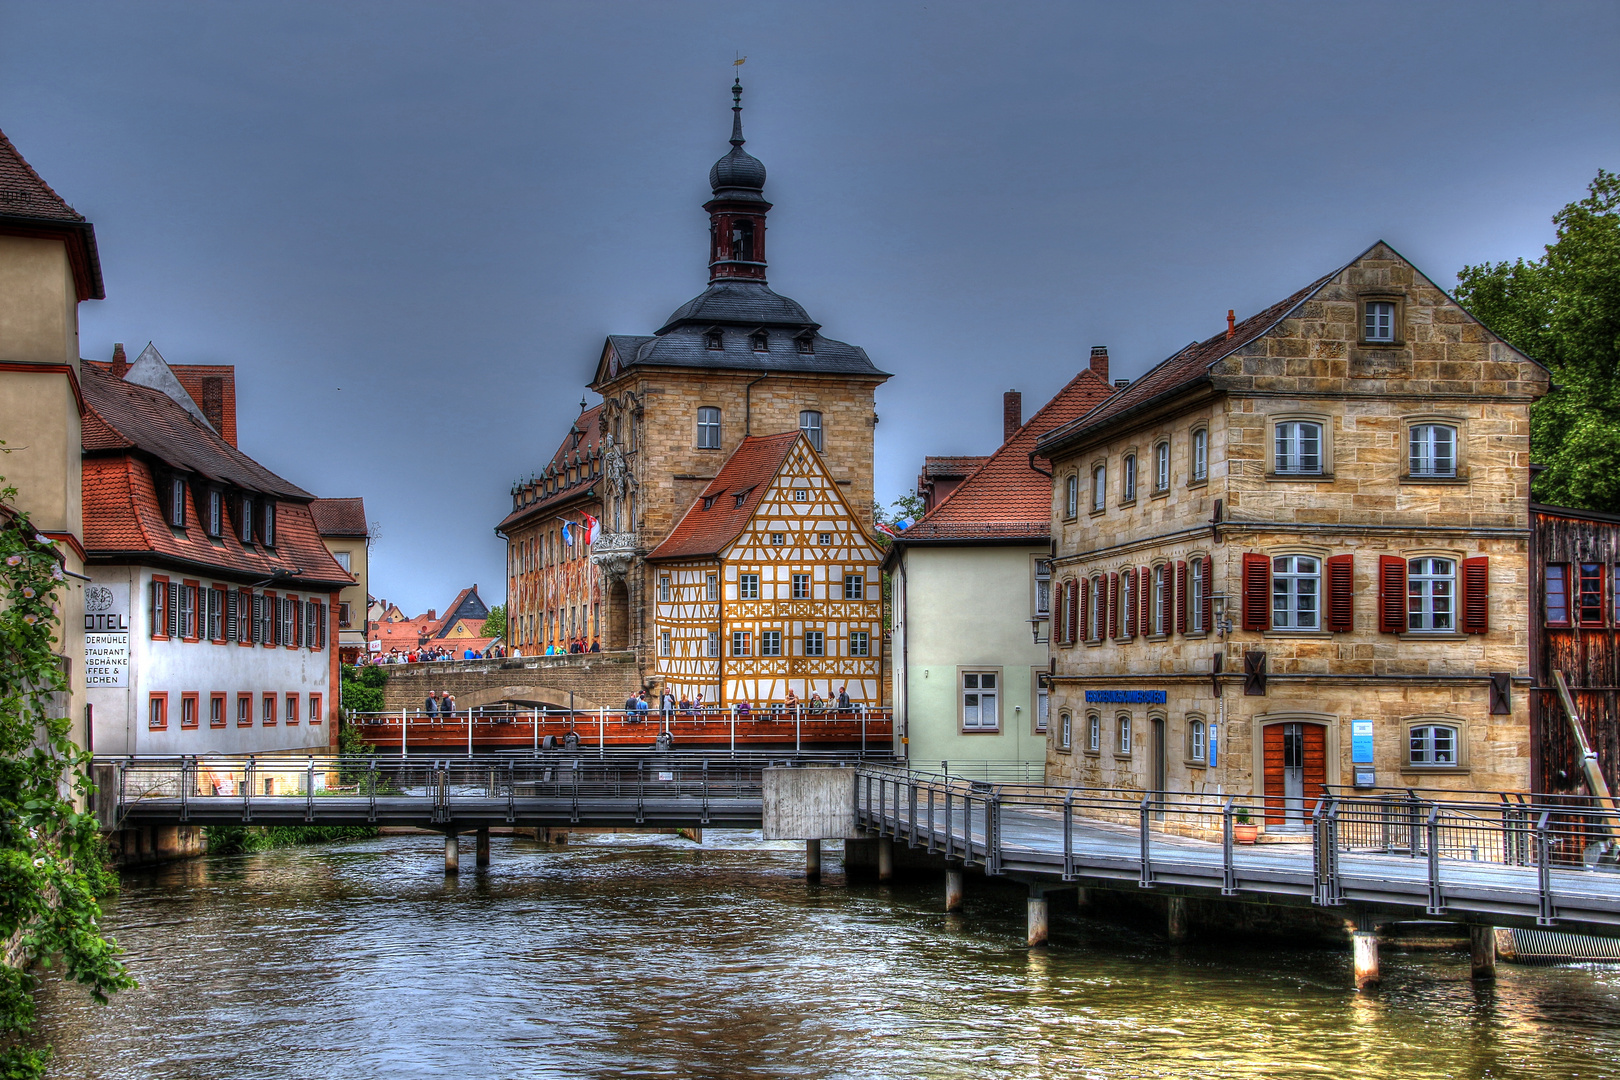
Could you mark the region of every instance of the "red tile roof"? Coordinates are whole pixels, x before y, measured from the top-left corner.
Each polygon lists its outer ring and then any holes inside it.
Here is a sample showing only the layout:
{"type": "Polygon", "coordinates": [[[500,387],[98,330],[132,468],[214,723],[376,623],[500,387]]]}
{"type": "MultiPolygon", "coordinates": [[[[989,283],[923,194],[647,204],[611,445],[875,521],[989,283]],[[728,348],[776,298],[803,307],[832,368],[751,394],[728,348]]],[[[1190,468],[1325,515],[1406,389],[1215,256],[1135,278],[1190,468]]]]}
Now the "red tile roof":
{"type": "Polygon", "coordinates": [[[79,300],[105,298],[93,227],[49,186],[28,163],[0,130],[0,229],[7,233],[58,238],[66,241],[79,300]]]}
{"type": "Polygon", "coordinates": [[[1213,365],[1271,330],[1294,309],[1343,271],[1342,267],[1325,275],[1289,297],[1236,324],[1229,336],[1226,330],[1202,342],[1194,342],[1161,362],[1129,386],[1086,414],[1053,431],[1041,440],[1042,451],[1094,429],[1133,408],[1178,391],[1204,377],[1213,365]]]}
{"type": "Polygon", "coordinates": [[[745,438],[670,534],[647,556],[648,560],[694,558],[717,555],[741,533],[800,436],[800,432],[792,431],[775,435],[745,438]],[[710,509],[703,508],[712,496],[710,509]]]}
{"type": "Polygon", "coordinates": [[[925,456],[922,475],[929,478],[941,476],[964,476],[970,474],[989,460],[989,455],[973,456],[957,455],[953,456],[925,456]]]}
{"type": "Polygon", "coordinates": [[[554,472],[558,479],[558,490],[550,495],[512,511],[496,527],[496,532],[503,532],[536,515],[552,512],[589,491],[597,479],[588,466],[589,459],[599,448],[601,438],[599,418],[603,407],[599,404],[584,411],[577,417],[546,467],[532,483],[539,487],[546,472],[554,472]],[[567,480],[570,460],[587,462],[587,467],[581,468],[575,481],[571,485],[567,480]]]}
{"type": "Polygon", "coordinates": [[[323,537],[366,537],[369,533],[362,497],[349,498],[317,498],[309,505],[318,530],[323,537]]]}
{"type": "MultiPolygon", "coordinates": [[[[172,363],[167,365],[178,381],[214,426],[217,433],[233,447],[238,446],[236,415],[234,365],[193,365],[172,363]],[[217,403],[210,400],[210,388],[218,389],[219,399],[217,403]]],[[[111,374],[111,362],[85,360],[83,365],[91,366],[104,373],[111,374]]]]}
{"type": "Polygon", "coordinates": [[[1045,540],[1050,534],[1052,482],[1050,474],[1031,467],[1030,455],[1042,435],[1094,409],[1115,391],[1090,368],[1081,371],[974,472],[926,515],[899,535],[898,543],[942,541],[1017,539],[1045,540]]]}

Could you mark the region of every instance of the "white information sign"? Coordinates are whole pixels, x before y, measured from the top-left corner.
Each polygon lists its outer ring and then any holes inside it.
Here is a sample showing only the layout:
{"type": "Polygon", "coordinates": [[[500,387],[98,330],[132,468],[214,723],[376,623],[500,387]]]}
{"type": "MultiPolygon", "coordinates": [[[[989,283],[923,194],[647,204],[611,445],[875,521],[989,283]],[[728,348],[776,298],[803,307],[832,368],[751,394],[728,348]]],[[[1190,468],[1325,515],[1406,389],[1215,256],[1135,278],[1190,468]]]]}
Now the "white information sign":
{"type": "Polygon", "coordinates": [[[85,680],[87,687],[127,688],[130,662],[129,609],[129,588],[127,584],[94,584],[85,586],[85,680]]]}

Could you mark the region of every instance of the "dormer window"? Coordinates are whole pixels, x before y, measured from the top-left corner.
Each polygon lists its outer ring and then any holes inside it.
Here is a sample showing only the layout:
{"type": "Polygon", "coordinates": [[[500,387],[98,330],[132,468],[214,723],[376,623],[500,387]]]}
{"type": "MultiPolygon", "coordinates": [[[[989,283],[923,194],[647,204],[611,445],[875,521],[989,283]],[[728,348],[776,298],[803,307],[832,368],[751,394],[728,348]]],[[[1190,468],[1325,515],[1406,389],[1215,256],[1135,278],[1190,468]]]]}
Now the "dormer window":
{"type": "Polygon", "coordinates": [[[245,545],[252,543],[255,535],[254,522],[254,511],[252,498],[245,494],[240,497],[239,528],[239,533],[241,540],[245,545]]]}
{"type": "Polygon", "coordinates": [[[751,351],[756,352],[767,352],[769,347],[769,341],[767,332],[763,329],[752,331],[749,337],[751,351]]]}
{"type": "Polygon", "coordinates": [[[709,496],[704,496],[702,509],[705,511],[711,510],[718,496],[711,495],[709,496]]]}
{"type": "Polygon", "coordinates": [[[168,521],[171,525],[177,527],[185,527],[185,483],[183,477],[175,476],[170,479],[167,512],[168,521]]]}
{"type": "Polygon", "coordinates": [[[715,351],[720,351],[724,349],[723,332],[717,328],[710,328],[704,332],[705,345],[708,350],[715,351]]]}
{"type": "Polygon", "coordinates": [[[207,516],[207,532],[209,536],[216,537],[221,536],[223,519],[223,496],[220,490],[216,488],[209,488],[207,502],[208,511],[207,516]]]}
{"type": "Polygon", "coordinates": [[[261,534],[263,543],[266,547],[273,547],[276,542],[275,535],[276,505],[273,501],[266,499],[264,506],[261,534]]]}
{"type": "Polygon", "coordinates": [[[813,355],[815,350],[814,347],[814,334],[806,332],[799,335],[795,338],[795,343],[796,351],[802,355],[813,355]]]}
{"type": "Polygon", "coordinates": [[[752,486],[748,488],[738,491],[734,493],[736,508],[741,508],[744,504],[754,489],[752,486]]]}

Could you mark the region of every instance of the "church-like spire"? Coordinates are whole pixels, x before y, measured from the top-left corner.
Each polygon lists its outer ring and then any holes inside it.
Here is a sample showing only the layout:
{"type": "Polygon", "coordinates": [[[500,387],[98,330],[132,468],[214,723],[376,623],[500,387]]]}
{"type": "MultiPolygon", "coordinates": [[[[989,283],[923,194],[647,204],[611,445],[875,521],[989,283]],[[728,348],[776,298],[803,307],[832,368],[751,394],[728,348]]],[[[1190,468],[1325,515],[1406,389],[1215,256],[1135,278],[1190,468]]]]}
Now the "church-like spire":
{"type": "Polygon", "coordinates": [[[738,78],[732,88],[734,118],[729,152],[713,165],[709,176],[713,197],[705,206],[711,216],[711,282],[738,279],[764,282],[767,276],[764,251],[765,217],[771,205],[762,195],[767,173],[763,164],[744,150],[741,116],[741,84],[738,78]]]}
{"type": "Polygon", "coordinates": [[[741,102],[742,88],[740,84],[740,76],[734,79],[732,91],[734,102],[732,109],[734,116],[733,131],[730,141],[731,145],[739,148],[746,143],[742,133],[741,116],[742,109],[741,102]]]}

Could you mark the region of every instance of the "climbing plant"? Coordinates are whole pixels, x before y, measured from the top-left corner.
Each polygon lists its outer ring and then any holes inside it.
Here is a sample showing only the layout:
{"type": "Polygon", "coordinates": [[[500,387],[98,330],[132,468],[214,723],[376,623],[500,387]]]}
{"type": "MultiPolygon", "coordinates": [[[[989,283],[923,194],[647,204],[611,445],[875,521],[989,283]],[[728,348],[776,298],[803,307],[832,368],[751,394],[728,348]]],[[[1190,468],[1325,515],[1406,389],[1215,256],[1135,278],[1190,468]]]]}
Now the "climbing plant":
{"type": "Polygon", "coordinates": [[[101,932],[98,897],[108,891],[113,879],[102,863],[99,831],[94,817],[76,808],[90,797],[89,756],[70,742],[70,721],[51,705],[69,690],[52,631],[60,626],[59,600],[65,577],[55,547],[13,508],[16,491],[0,482],[0,946],[0,1078],[43,1077],[50,1050],[30,1045],[38,976],[32,964],[58,968],[65,978],[86,985],[95,1000],[105,1003],[111,993],[135,985],[118,958],[118,946],[101,932]]]}

